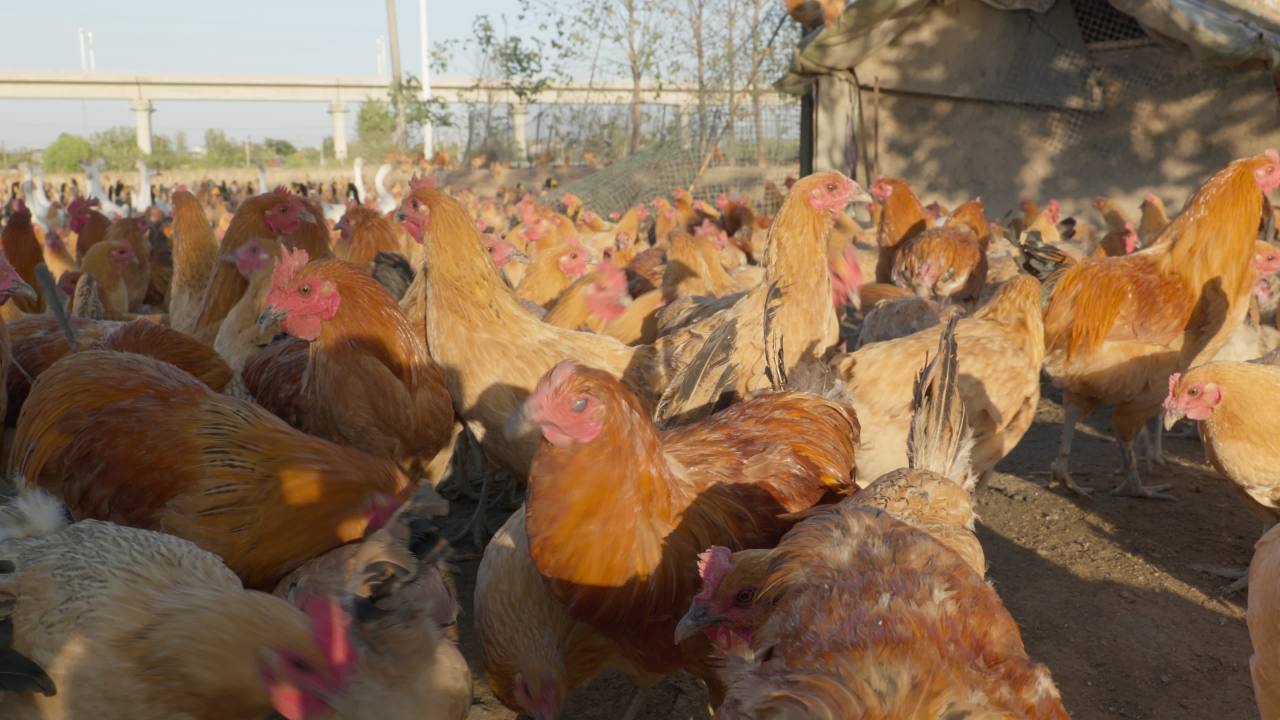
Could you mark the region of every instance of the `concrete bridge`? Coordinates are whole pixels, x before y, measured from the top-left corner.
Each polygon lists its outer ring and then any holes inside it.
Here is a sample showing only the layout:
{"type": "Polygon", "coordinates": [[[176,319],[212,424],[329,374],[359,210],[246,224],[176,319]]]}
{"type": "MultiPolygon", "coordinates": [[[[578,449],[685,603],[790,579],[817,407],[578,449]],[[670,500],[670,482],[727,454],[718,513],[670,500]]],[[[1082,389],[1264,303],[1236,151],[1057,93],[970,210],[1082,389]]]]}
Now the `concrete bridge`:
{"type": "MultiPolygon", "coordinates": [[[[0,70],[0,99],[130,100],[135,116],[138,148],[145,154],[151,154],[151,116],[155,111],[155,101],[270,101],[325,102],[332,121],[335,154],[340,161],[347,157],[346,103],[387,96],[387,78],[360,76],[338,77],[313,77],[282,75],[234,75],[20,72],[0,70]]],[[[448,103],[500,103],[510,105],[514,138],[522,155],[527,155],[527,105],[503,85],[460,77],[434,78],[429,92],[448,103]]],[[[538,104],[629,104],[633,92],[629,83],[610,81],[592,84],[552,85],[532,101],[538,104]]],[[[643,103],[673,106],[678,118],[687,118],[686,110],[697,103],[698,91],[690,86],[642,86],[641,93],[643,103]]],[[[771,92],[764,97],[766,104],[788,103],[788,99],[771,92]]]]}

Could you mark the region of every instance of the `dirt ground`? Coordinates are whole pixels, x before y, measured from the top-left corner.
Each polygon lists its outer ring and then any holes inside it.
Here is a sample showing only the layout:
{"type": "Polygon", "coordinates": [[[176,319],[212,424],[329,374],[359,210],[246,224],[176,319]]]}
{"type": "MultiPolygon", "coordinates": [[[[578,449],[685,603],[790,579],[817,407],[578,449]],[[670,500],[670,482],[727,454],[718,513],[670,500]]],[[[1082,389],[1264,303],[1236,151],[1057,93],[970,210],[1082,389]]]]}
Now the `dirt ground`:
{"type": "MultiPolygon", "coordinates": [[[[1244,618],[1245,594],[1224,598],[1219,591],[1229,582],[1194,566],[1245,567],[1262,525],[1204,461],[1200,442],[1194,437],[1165,437],[1167,467],[1147,474],[1147,482],[1171,483],[1176,502],[1122,498],[1107,495],[1117,477],[1121,457],[1109,434],[1108,415],[1101,411],[1079,427],[1072,467],[1079,481],[1096,488],[1093,500],[1043,488],[1059,436],[1060,396],[1047,387],[1034,425],[988,486],[978,493],[979,533],[990,566],[988,577],[1021,627],[1029,655],[1050,667],[1073,719],[1257,719],[1248,668],[1251,650],[1244,618]]],[[[681,720],[706,718],[705,693],[692,677],[678,676],[642,693],[638,720],[681,720]]],[[[571,696],[563,714],[566,720],[613,720],[621,716],[635,692],[625,677],[603,676],[571,696]]],[[[461,561],[464,608],[461,641],[476,678],[473,720],[503,720],[518,717],[495,700],[483,681],[481,650],[468,620],[477,557],[461,561]]],[[[495,512],[491,525],[500,525],[502,512],[495,512]]]]}

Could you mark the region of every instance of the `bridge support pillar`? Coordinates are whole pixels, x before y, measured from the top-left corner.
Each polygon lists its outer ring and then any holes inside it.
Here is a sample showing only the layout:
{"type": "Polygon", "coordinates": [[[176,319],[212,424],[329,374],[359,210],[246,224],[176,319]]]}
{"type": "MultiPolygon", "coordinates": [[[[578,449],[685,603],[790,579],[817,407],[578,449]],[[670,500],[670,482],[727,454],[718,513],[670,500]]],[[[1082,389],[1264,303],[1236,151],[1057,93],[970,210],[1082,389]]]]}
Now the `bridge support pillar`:
{"type": "Polygon", "coordinates": [[[332,119],[334,153],[335,159],[341,162],[346,160],[348,156],[347,134],[346,127],[346,114],[348,110],[346,103],[341,101],[334,101],[329,104],[328,111],[332,119]]]}
{"type": "Polygon", "coordinates": [[[513,137],[518,159],[527,162],[529,158],[527,136],[527,119],[528,107],[527,103],[520,102],[510,104],[513,137]]]}
{"type": "Polygon", "coordinates": [[[132,102],[131,107],[135,114],[136,136],[136,144],[143,155],[150,155],[152,151],[151,115],[155,110],[150,100],[138,99],[132,102]]]}

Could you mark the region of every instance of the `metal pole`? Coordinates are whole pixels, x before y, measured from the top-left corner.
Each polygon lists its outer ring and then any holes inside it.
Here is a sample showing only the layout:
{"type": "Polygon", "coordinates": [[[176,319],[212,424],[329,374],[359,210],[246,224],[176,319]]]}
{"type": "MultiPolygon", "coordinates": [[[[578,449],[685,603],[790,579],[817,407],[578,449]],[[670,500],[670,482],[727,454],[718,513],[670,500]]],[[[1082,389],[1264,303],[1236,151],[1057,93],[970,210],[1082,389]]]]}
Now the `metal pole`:
{"type": "MultiPolygon", "coordinates": [[[[429,67],[429,46],[427,16],[427,0],[419,0],[419,18],[422,95],[424,101],[431,101],[431,87],[429,67]]],[[[433,144],[433,130],[429,122],[423,124],[422,130],[423,136],[423,153],[428,160],[434,155],[433,144]]]]}
{"type": "Polygon", "coordinates": [[[389,42],[390,46],[392,76],[391,83],[395,99],[396,126],[395,131],[395,144],[398,150],[404,150],[407,129],[404,105],[399,95],[402,78],[400,60],[399,39],[396,15],[396,0],[387,0],[386,5],[387,9],[389,42]]]}
{"type": "Polygon", "coordinates": [[[386,78],[386,63],[385,40],[383,36],[378,36],[375,40],[376,64],[377,74],[379,78],[386,78]]]}
{"type": "Polygon", "coordinates": [[[94,48],[93,35],[92,30],[86,33],[87,40],[89,72],[96,72],[96,57],[94,48]]]}
{"type": "Polygon", "coordinates": [[[80,60],[81,72],[88,72],[87,50],[86,43],[85,31],[82,27],[79,31],[79,40],[80,60]]]}

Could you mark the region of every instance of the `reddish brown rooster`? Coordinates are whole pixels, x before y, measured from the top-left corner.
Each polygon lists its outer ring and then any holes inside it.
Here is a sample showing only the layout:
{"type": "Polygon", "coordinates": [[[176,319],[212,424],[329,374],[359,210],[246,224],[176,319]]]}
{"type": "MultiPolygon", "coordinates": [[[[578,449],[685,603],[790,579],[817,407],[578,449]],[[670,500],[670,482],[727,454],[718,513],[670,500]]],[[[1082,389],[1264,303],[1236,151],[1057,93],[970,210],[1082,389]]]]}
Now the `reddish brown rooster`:
{"type": "Polygon", "coordinates": [[[405,497],[412,486],[394,463],[303,434],[256,405],[216,393],[191,375],[167,363],[135,354],[93,350],[79,352],[56,363],[36,381],[19,418],[9,472],[63,500],[75,517],[104,520],[146,529],[162,529],[218,554],[250,587],[267,589],[303,562],[344,543],[363,537],[368,522],[367,505],[380,496],[405,497]]]}
{"type": "Polygon", "coordinates": [[[906,182],[895,178],[885,178],[877,179],[868,190],[881,205],[880,218],[877,231],[877,244],[880,248],[876,269],[876,283],[891,283],[897,252],[904,242],[928,227],[928,216],[919,199],[906,182]]]}
{"type": "MultiPolygon", "coordinates": [[[[0,246],[9,265],[13,268],[28,287],[34,287],[36,283],[35,267],[44,260],[41,243],[37,240],[31,212],[20,198],[0,234],[0,246]]],[[[16,312],[29,313],[43,313],[45,308],[43,299],[39,297],[30,299],[19,297],[9,306],[4,314],[16,319],[16,312]]]]}
{"type": "Polygon", "coordinates": [[[645,406],[610,374],[564,361],[547,374],[525,404],[519,419],[539,425],[544,439],[530,470],[526,520],[532,560],[570,614],[619,644],[623,656],[648,672],[665,673],[684,666],[715,685],[704,644],[674,645],[675,622],[697,590],[696,557],[709,544],[722,544],[734,549],[771,546],[793,521],[782,515],[807,509],[829,495],[850,493],[858,425],[849,407],[806,393],[772,393],[750,399],[702,421],[666,433],[657,431],[645,406]],[[601,543],[595,531],[608,532],[609,542],[601,543]],[[612,471],[603,474],[601,463],[607,463],[612,471]]]}

